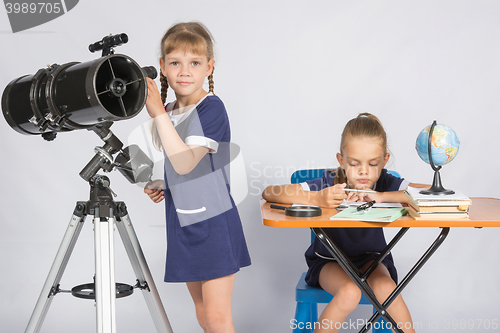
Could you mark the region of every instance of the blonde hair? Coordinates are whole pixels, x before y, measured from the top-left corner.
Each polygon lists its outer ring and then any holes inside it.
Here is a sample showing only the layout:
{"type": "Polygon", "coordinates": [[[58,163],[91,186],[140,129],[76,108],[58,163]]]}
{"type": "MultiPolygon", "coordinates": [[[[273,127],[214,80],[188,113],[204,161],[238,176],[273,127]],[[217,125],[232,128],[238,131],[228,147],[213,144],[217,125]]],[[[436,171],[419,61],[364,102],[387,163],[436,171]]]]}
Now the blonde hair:
{"type": "MultiPolygon", "coordinates": [[[[387,135],[379,119],[375,116],[369,113],[360,113],[357,117],[350,120],[346,125],[341,135],[340,152],[342,155],[343,150],[346,146],[349,139],[353,137],[367,137],[380,139],[381,144],[384,151],[384,155],[388,153],[387,140],[387,135]]],[[[347,179],[343,168],[340,165],[335,171],[335,177],[334,184],[342,183],[346,183],[347,179]]]]}
{"type": "MultiPolygon", "coordinates": [[[[163,59],[168,54],[174,51],[190,52],[199,55],[206,55],[208,60],[214,59],[213,36],[205,26],[198,22],[188,22],[184,23],[178,23],[169,28],[161,40],[161,58],[163,59]]],[[[164,105],[166,102],[168,83],[167,78],[160,72],[161,92],[161,97],[164,105]]],[[[214,93],[213,68],[211,73],[208,77],[209,87],[209,91],[214,93]]]]}
{"type": "MultiPolygon", "coordinates": [[[[198,22],[186,22],[176,24],[169,28],[161,40],[161,59],[164,59],[166,55],[174,51],[190,52],[197,55],[206,55],[209,62],[214,58],[213,36],[205,26],[198,22]]],[[[162,145],[160,137],[154,120],[151,125],[151,129],[153,144],[156,149],[162,151],[162,145]]],[[[162,103],[166,104],[167,92],[169,87],[167,79],[160,70],[161,96],[162,103]]],[[[214,94],[214,82],[213,77],[214,67],[212,67],[212,71],[208,78],[210,92],[214,94]]]]}
{"type": "Polygon", "coordinates": [[[369,113],[360,113],[357,117],[350,120],[346,125],[342,133],[341,138],[340,150],[341,154],[343,150],[347,144],[348,139],[352,137],[365,137],[376,138],[380,139],[384,151],[384,155],[388,152],[387,143],[387,136],[385,131],[379,119],[375,116],[369,113]]]}

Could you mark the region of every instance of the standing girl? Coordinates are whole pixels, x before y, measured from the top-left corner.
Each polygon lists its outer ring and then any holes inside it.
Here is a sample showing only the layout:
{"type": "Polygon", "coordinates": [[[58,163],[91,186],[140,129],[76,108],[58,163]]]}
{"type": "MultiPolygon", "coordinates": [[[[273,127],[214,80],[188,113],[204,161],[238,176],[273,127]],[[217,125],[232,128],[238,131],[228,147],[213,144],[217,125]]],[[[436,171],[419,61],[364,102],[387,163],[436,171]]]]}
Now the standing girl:
{"type": "MultiPolygon", "coordinates": [[[[323,177],[299,184],[266,187],[263,193],[263,198],[270,202],[310,204],[329,208],[339,206],[345,198],[348,201],[407,202],[403,191],[409,185],[408,181],[388,174],[384,168],[390,156],[387,149],[387,140],[385,131],[378,118],[365,112],[348,122],[341,136],[340,152],[336,154],[340,166],[335,170],[324,171],[323,177]],[[345,194],[344,187],[360,189],[373,189],[376,193],[355,193],[345,194]]],[[[306,261],[309,268],[305,280],[310,286],[322,288],[335,296],[322,313],[314,332],[337,332],[351,311],[357,307],[362,294],[360,290],[326,249],[316,236],[314,240],[305,253],[306,261]]],[[[365,271],[387,245],[381,228],[326,228],[328,232],[350,259],[361,271],[365,271]]],[[[382,303],[396,287],[397,273],[390,253],[367,279],[378,300],[382,303]]],[[[407,333],[415,331],[406,327],[411,326],[412,320],[408,309],[400,294],[387,310],[397,323],[401,323],[407,333]]]]}
{"type": "Polygon", "coordinates": [[[165,199],[167,230],[167,252],[165,276],[165,282],[186,282],[195,305],[197,319],[204,332],[235,332],[232,317],[231,302],[235,273],[242,267],[250,265],[250,259],[237,209],[229,193],[229,153],[230,129],[228,117],[223,102],[213,94],[214,86],[213,76],[214,64],[213,39],[208,30],[198,22],[174,24],[165,34],[161,42],[161,97],[154,80],[148,79],[148,96],[146,106],[149,114],[153,119],[153,140],[157,148],[163,149],[165,156],[165,187],[158,188],[158,182],[149,185],[144,190],[155,203],[165,199]],[[177,100],[164,106],[169,85],[173,90],[177,100]],[[209,84],[209,94],[202,87],[207,76],[209,84]]]}

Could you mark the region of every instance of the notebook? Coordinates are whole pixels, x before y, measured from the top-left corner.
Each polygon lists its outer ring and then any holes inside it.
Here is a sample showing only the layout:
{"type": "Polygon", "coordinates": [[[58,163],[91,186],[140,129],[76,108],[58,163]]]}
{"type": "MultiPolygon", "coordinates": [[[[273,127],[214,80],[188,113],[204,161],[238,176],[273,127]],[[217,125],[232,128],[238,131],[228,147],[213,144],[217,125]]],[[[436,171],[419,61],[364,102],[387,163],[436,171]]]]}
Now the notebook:
{"type": "Polygon", "coordinates": [[[402,207],[396,208],[373,208],[366,212],[362,212],[358,211],[356,207],[349,207],[331,217],[330,220],[348,220],[357,221],[378,222],[382,222],[384,223],[391,222],[406,214],[406,210],[402,207]]]}

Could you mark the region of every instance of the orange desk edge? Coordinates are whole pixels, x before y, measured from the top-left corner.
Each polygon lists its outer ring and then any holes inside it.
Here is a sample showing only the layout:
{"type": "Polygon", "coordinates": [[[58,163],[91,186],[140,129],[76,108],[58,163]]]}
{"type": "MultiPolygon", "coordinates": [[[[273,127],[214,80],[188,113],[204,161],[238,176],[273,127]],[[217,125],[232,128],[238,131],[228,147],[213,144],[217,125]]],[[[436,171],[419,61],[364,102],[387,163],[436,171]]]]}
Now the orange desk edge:
{"type": "Polygon", "coordinates": [[[330,217],[337,213],[337,209],[323,209],[322,216],[306,218],[285,216],[285,211],[270,208],[270,203],[261,198],[261,212],[264,225],[272,227],[314,227],[318,228],[353,227],[500,227],[500,199],[495,198],[475,197],[470,199],[472,200],[472,204],[469,209],[469,219],[443,220],[416,220],[409,216],[404,216],[392,222],[387,223],[354,221],[336,221],[330,220],[330,217]]]}

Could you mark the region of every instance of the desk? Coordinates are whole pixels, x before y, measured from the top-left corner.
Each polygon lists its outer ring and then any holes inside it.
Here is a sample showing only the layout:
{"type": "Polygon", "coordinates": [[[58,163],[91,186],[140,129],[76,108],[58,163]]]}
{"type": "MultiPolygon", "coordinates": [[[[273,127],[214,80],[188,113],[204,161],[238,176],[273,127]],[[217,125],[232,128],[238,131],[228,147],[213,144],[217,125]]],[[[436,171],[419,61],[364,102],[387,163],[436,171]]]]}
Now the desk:
{"type": "Polygon", "coordinates": [[[387,223],[354,221],[333,221],[329,218],[337,213],[337,209],[323,209],[322,216],[305,218],[286,216],[284,211],[272,209],[267,201],[261,199],[261,212],[264,225],[274,227],[307,227],[312,229],[323,244],[336,259],[339,264],[362,291],[374,307],[376,311],[359,333],[368,331],[381,315],[390,324],[395,331],[404,333],[403,329],[398,328],[396,323],[386,310],[443,242],[448,235],[450,227],[500,227],[500,199],[490,198],[471,198],[472,202],[469,212],[470,219],[444,220],[416,220],[408,216],[404,216],[392,222],[387,223]],[[372,290],[368,285],[367,278],[380,262],[389,254],[392,249],[401,239],[410,227],[437,227],[442,229],[437,238],[397,286],[388,298],[381,304],[376,298],[372,290]],[[401,229],[393,238],[372,265],[362,274],[352,263],[323,228],[349,228],[351,227],[400,227],[401,229]]]}

